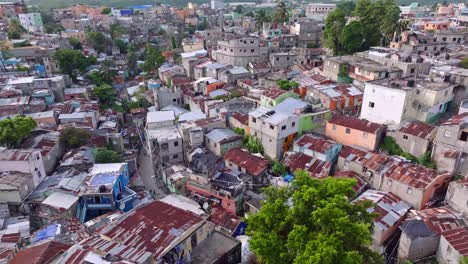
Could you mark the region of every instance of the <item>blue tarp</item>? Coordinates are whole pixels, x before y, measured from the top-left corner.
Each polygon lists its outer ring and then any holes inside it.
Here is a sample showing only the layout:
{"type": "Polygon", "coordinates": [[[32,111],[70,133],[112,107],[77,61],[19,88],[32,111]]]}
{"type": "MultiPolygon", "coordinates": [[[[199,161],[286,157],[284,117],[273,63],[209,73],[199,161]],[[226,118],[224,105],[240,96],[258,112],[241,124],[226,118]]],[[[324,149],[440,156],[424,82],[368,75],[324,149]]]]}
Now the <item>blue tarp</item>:
{"type": "Polygon", "coordinates": [[[58,228],[58,224],[52,224],[38,231],[34,237],[31,239],[32,243],[36,243],[36,242],[44,240],[55,236],[56,233],[58,228]]]}
{"type": "Polygon", "coordinates": [[[116,177],[115,173],[100,173],[96,175],[95,175],[91,181],[91,185],[94,186],[96,186],[108,184],[112,183],[115,179],[116,177]]]}
{"type": "Polygon", "coordinates": [[[283,180],[286,182],[288,182],[288,183],[293,181],[294,180],[294,176],[290,174],[287,174],[283,176],[283,180]]]}

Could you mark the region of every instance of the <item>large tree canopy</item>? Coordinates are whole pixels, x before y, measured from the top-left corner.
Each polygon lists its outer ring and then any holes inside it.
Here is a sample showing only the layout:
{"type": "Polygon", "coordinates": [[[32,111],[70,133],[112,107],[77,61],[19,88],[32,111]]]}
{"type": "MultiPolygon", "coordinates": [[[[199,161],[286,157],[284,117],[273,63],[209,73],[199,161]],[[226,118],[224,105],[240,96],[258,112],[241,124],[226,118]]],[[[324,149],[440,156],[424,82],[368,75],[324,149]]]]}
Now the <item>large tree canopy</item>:
{"type": "Polygon", "coordinates": [[[22,139],[30,134],[32,130],[36,127],[36,122],[30,117],[16,116],[13,118],[7,118],[0,121],[0,145],[3,145],[9,148],[17,146],[22,139]]]}
{"type": "Polygon", "coordinates": [[[356,182],[352,179],[345,179],[329,178],[320,180],[309,177],[307,172],[300,170],[296,172],[296,179],[290,187],[278,188],[269,187],[265,192],[267,199],[257,214],[251,215],[248,219],[247,234],[251,236],[250,247],[260,262],[271,264],[303,263],[342,264],[380,263],[382,259],[371,252],[368,246],[371,241],[372,215],[365,210],[371,205],[367,203],[350,203],[348,198],[354,196],[353,186],[356,182]]]}
{"type": "Polygon", "coordinates": [[[55,52],[55,57],[60,67],[61,71],[65,74],[67,74],[73,78],[71,79],[76,79],[77,73],[80,72],[84,72],[87,66],[89,66],[89,61],[87,57],[83,55],[83,53],[79,50],[62,49],[55,52]]]}

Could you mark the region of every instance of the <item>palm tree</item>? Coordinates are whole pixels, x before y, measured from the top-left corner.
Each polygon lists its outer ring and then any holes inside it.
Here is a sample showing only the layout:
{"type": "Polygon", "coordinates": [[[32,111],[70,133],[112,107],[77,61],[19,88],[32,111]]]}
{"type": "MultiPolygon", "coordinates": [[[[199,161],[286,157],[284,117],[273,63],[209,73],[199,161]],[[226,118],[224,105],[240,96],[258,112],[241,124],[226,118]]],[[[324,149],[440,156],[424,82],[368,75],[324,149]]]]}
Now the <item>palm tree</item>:
{"type": "Polygon", "coordinates": [[[287,5],[286,2],[282,1],[280,3],[279,1],[277,8],[276,7],[275,18],[276,22],[282,23],[290,21],[289,20],[289,10],[287,5]]]}
{"type": "Polygon", "coordinates": [[[111,67],[112,65],[111,61],[106,60],[102,62],[101,67],[100,74],[102,79],[107,83],[111,84],[116,74],[115,70],[111,67]]]}
{"type": "Polygon", "coordinates": [[[260,30],[262,29],[263,23],[266,23],[271,22],[271,18],[270,16],[266,14],[265,10],[261,9],[263,10],[260,10],[255,13],[255,17],[254,17],[256,22],[255,23],[257,29],[260,30]]]}

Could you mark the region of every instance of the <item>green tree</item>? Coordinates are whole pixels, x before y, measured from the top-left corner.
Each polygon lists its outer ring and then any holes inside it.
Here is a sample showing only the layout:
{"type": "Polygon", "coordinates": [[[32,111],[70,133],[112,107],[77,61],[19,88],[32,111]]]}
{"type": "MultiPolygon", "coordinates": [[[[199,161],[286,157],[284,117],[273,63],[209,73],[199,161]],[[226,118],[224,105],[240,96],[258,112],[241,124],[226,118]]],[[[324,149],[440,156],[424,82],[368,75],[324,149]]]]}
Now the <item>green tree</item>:
{"type": "Polygon", "coordinates": [[[89,60],[85,57],[81,51],[77,50],[63,49],[59,49],[55,54],[55,58],[59,65],[62,72],[71,76],[73,80],[77,80],[76,79],[78,72],[84,72],[87,66],[89,66],[89,60]]]}
{"type": "Polygon", "coordinates": [[[171,41],[172,49],[176,49],[177,47],[177,42],[175,36],[171,36],[171,41]]]}
{"type": "Polygon", "coordinates": [[[88,31],[86,35],[88,42],[92,48],[99,52],[104,52],[106,49],[108,43],[108,39],[105,37],[103,33],[95,31],[88,31]]]}
{"type": "Polygon", "coordinates": [[[437,165],[436,164],[431,158],[432,154],[431,151],[428,151],[422,155],[419,159],[419,163],[424,166],[429,168],[436,169],[437,165]]]}
{"type": "Polygon", "coordinates": [[[165,57],[161,54],[160,50],[153,47],[149,44],[147,44],[146,51],[146,58],[143,65],[142,64],[142,69],[147,72],[151,73],[157,70],[161,64],[165,62],[165,57]]]}
{"type": "Polygon", "coordinates": [[[255,23],[257,30],[261,30],[263,26],[263,23],[268,23],[272,21],[271,16],[267,15],[266,11],[262,9],[260,10],[258,10],[255,14],[255,23]]]}
{"type": "Polygon", "coordinates": [[[8,38],[11,39],[19,39],[21,38],[21,34],[18,31],[8,30],[8,38]]]}
{"type": "Polygon", "coordinates": [[[98,163],[117,163],[122,161],[121,157],[117,152],[110,150],[102,148],[100,148],[95,151],[95,162],[98,163]]]}
{"type": "Polygon", "coordinates": [[[276,10],[273,17],[274,17],[275,22],[283,23],[289,21],[289,9],[286,2],[284,1],[280,1],[282,2],[279,2],[276,8],[276,10]]]}
{"type": "Polygon", "coordinates": [[[406,22],[399,22],[400,12],[401,12],[399,7],[394,0],[384,0],[383,5],[385,9],[385,15],[383,13],[380,28],[381,33],[382,31],[383,39],[383,45],[386,46],[393,38],[396,32],[401,30],[401,27],[405,25],[406,22]]]}
{"type": "Polygon", "coordinates": [[[68,40],[70,45],[71,45],[74,50],[82,50],[82,45],[79,39],[72,37],[71,36],[68,40]]]}
{"type": "Polygon", "coordinates": [[[337,4],[336,9],[338,9],[342,11],[345,15],[346,16],[351,16],[356,7],[356,5],[354,1],[350,1],[344,0],[346,1],[341,1],[337,4]]]}
{"type": "Polygon", "coordinates": [[[13,118],[7,118],[0,121],[0,144],[9,148],[17,147],[21,140],[30,134],[32,130],[36,127],[36,122],[30,117],[16,116],[13,118]]]}
{"type": "Polygon", "coordinates": [[[200,31],[206,30],[209,26],[208,22],[205,16],[202,20],[202,22],[198,24],[197,29],[198,30],[202,30],[200,31]]]}
{"type": "Polygon", "coordinates": [[[250,237],[250,248],[255,254],[260,263],[274,264],[303,263],[314,263],[331,264],[338,263],[349,264],[372,263],[383,263],[381,258],[370,251],[372,221],[373,217],[366,209],[371,206],[369,202],[357,203],[350,203],[347,197],[354,197],[353,186],[357,183],[352,179],[327,178],[323,180],[311,178],[307,172],[298,169],[295,174],[296,178],[290,187],[277,188],[269,187],[265,191],[267,198],[258,213],[250,216],[247,220],[248,224],[246,232],[250,237]]]}
{"type": "Polygon", "coordinates": [[[278,80],[276,83],[280,88],[287,91],[297,88],[299,85],[300,84],[294,81],[282,80],[278,80]]]}
{"type": "Polygon", "coordinates": [[[280,162],[276,161],[273,161],[272,170],[273,174],[278,175],[276,176],[281,176],[285,174],[286,172],[286,166],[280,162]]]}
{"type": "Polygon", "coordinates": [[[359,51],[362,51],[362,41],[364,37],[362,30],[361,22],[359,21],[352,21],[343,28],[340,40],[342,43],[343,54],[352,54],[359,51]]]}
{"type": "Polygon", "coordinates": [[[128,43],[121,39],[114,39],[113,41],[113,45],[117,46],[122,54],[127,54],[128,52],[128,43]]]}
{"type": "Polygon", "coordinates": [[[101,76],[102,80],[108,84],[112,84],[114,79],[117,74],[116,69],[115,70],[112,66],[112,61],[106,60],[104,60],[101,64],[101,68],[99,72],[100,76],[101,76]]]}
{"type": "Polygon", "coordinates": [[[263,150],[263,146],[259,139],[253,136],[248,136],[244,138],[244,142],[243,144],[244,146],[249,152],[254,153],[259,153],[263,154],[264,148],[263,150]]]}
{"type": "MultiPolygon", "coordinates": [[[[9,20],[8,28],[8,32],[15,32],[20,35],[22,33],[26,33],[27,31],[20,23],[18,19],[13,19],[13,18],[9,20]]],[[[19,37],[15,39],[19,39],[21,37],[19,37]]]]}
{"type": "Polygon", "coordinates": [[[65,31],[65,28],[59,23],[46,23],[48,24],[44,24],[44,31],[49,34],[56,34],[65,31]]]}
{"type": "Polygon", "coordinates": [[[466,69],[468,69],[468,56],[467,58],[463,58],[459,63],[459,65],[458,63],[459,67],[466,69]]]}
{"type": "Polygon", "coordinates": [[[241,14],[243,14],[245,10],[244,6],[240,5],[237,5],[234,10],[234,12],[241,14]]]}
{"type": "Polygon", "coordinates": [[[136,72],[137,66],[138,54],[136,52],[132,51],[131,50],[128,54],[127,59],[128,63],[128,67],[130,71],[135,72],[136,72]]]}
{"type": "Polygon", "coordinates": [[[107,84],[103,84],[103,85],[97,87],[93,90],[93,94],[98,98],[100,103],[103,108],[112,106],[115,102],[116,98],[116,93],[115,89],[111,86],[107,84]]]}
{"type": "Polygon", "coordinates": [[[76,148],[87,145],[91,136],[90,132],[86,130],[78,128],[71,127],[67,127],[61,132],[60,137],[60,142],[64,145],[66,149],[71,149],[76,148]]]}
{"type": "Polygon", "coordinates": [[[111,12],[111,8],[109,7],[104,8],[101,12],[101,14],[110,14],[111,12]]]}
{"type": "Polygon", "coordinates": [[[111,39],[115,39],[120,36],[127,33],[127,30],[121,26],[117,23],[114,23],[110,25],[109,30],[111,37],[111,39]]]}
{"type": "Polygon", "coordinates": [[[337,9],[327,15],[325,22],[325,27],[323,32],[324,46],[332,50],[334,55],[339,55],[343,52],[342,48],[341,39],[342,31],[346,24],[346,20],[345,15],[341,10],[337,9]]]}
{"type": "Polygon", "coordinates": [[[358,0],[356,4],[355,8],[352,14],[354,16],[358,17],[362,17],[366,16],[370,7],[372,3],[372,1],[370,0],[358,0]]]}

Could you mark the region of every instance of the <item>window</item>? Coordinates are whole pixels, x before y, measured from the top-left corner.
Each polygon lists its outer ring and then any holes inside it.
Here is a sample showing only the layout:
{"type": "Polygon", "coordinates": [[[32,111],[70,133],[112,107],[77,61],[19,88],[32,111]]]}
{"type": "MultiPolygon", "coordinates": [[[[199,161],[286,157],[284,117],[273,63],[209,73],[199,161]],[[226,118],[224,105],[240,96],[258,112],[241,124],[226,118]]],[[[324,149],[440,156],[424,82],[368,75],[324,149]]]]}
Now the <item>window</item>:
{"type": "Polygon", "coordinates": [[[295,122],[292,122],[292,127],[295,127],[295,122]]]}
{"type": "Polygon", "coordinates": [[[174,147],[177,147],[179,144],[179,142],[177,141],[175,142],[174,143],[174,147]]]}
{"type": "Polygon", "coordinates": [[[255,123],[256,123],[256,118],[252,118],[252,122],[255,123]]]}
{"type": "Polygon", "coordinates": [[[411,70],[410,68],[410,73],[415,73],[415,69],[413,67],[411,70]]]}
{"type": "Polygon", "coordinates": [[[251,52],[254,53],[254,49],[251,49],[251,52]]]}
{"type": "Polygon", "coordinates": [[[332,126],[332,130],[336,130],[336,125],[334,123],[332,126]]]}
{"type": "Polygon", "coordinates": [[[174,154],[173,157],[173,159],[178,159],[178,154],[174,154]]]}
{"type": "Polygon", "coordinates": [[[375,104],[374,102],[369,102],[369,106],[370,108],[374,108],[375,104]]]}
{"type": "Polygon", "coordinates": [[[387,180],[387,185],[391,186],[392,184],[392,180],[390,179],[387,180]]]}
{"type": "Polygon", "coordinates": [[[419,95],[420,94],[420,90],[416,90],[416,94],[419,95]]]}
{"type": "Polygon", "coordinates": [[[274,130],[274,126],[272,125],[270,125],[270,129],[274,130]]]}
{"type": "Polygon", "coordinates": [[[412,194],[413,193],[413,189],[410,187],[408,187],[407,192],[408,194],[412,194]]]}
{"type": "Polygon", "coordinates": [[[345,130],[346,134],[350,134],[350,130],[351,132],[350,128],[346,128],[346,132],[345,130]]]}
{"type": "Polygon", "coordinates": [[[283,125],[281,129],[284,130],[286,129],[286,125],[283,125]]]}

